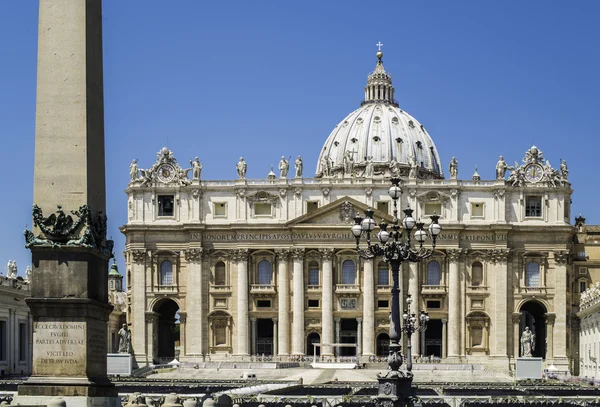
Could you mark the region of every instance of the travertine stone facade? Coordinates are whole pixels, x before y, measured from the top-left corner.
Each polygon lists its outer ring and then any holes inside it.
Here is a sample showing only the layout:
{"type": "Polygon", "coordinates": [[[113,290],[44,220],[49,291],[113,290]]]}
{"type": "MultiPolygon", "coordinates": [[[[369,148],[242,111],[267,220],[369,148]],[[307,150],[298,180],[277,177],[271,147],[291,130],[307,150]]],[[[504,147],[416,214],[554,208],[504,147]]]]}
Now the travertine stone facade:
{"type": "Polygon", "coordinates": [[[25,300],[30,296],[30,283],[20,278],[9,278],[0,276],[0,376],[15,374],[20,375],[26,375],[31,374],[32,342],[32,318],[25,300]]]}
{"type": "Polygon", "coordinates": [[[577,318],[573,318],[573,324],[579,327],[579,335],[573,338],[574,348],[579,350],[578,356],[574,361],[574,368],[578,370],[579,375],[600,379],[599,359],[600,355],[600,225],[587,225],[581,215],[576,218],[577,233],[574,248],[573,275],[573,298],[574,302],[573,307],[577,311],[577,318]]]}
{"type": "MultiPolygon", "coordinates": [[[[320,156],[315,179],[305,177],[209,181],[187,177],[170,150],[161,150],[155,163],[138,178],[137,169],[128,188],[128,223],[121,228],[127,239],[126,249],[129,308],[135,356],[139,365],[173,357],[177,332],[174,313],[179,310],[180,359],[189,361],[241,358],[264,355],[284,360],[317,352],[327,358],[359,355],[363,360],[387,353],[392,274],[381,260],[358,260],[355,241],[350,231],[354,215],[374,207],[376,221],[392,221],[393,205],[388,193],[391,175],[400,177],[402,194],[397,207],[415,209],[414,217],[429,223],[429,216],[437,213],[444,228],[432,257],[418,264],[403,264],[401,278],[403,310],[407,292],[413,297],[413,312],[428,311],[431,320],[424,336],[412,336],[413,355],[434,356],[457,362],[482,362],[507,370],[519,354],[518,337],[526,325],[537,331],[539,356],[565,370],[574,354],[569,344],[572,298],[568,295],[572,277],[569,261],[574,230],[569,221],[571,192],[566,170],[561,175],[548,164],[535,146],[527,151],[521,167],[513,168],[508,178],[500,162],[498,180],[444,179],[434,143],[424,129],[405,112],[398,118],[390,78],[384,75],[380,57],[376,70],[382,83],[369,79],[365,102],[333,131],[320,156]],[[197,250],[198,256],[189,257],[189,250],[197,250]],[[341,343],[357,347],[337,347],[341,343]]],[[[506,157],[510,163],[522,157],[506,157]]]]}

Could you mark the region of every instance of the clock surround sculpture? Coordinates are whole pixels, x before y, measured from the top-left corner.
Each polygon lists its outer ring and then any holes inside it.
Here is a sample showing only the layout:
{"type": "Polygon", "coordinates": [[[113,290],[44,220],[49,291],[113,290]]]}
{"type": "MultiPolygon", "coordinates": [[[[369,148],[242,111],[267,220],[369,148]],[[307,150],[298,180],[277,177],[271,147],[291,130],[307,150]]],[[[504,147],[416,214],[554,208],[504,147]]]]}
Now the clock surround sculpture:
{"type": "MultiPolygon", "coordinates": [[[[438,223],[439,215],[431,215],[431,223],[426,231],[424,222],[417,222],[412,216],[413,210],[408,208],[403,211],[405,215],[400,224],[398,217],[398,201],[401,195],[400,178],[391,178],[392,187],[387,191],[393,202],[393,220],[391,226],[392,230],[388,231],[388,225],[383,219],[379,226],[380,231],[376,235],[379,243],[372,243],[371,236],[376,226],[376,222],[373,218],[374,211],[369,208],[365,213],[365,217],[356,216],[351,230],[356,240],[357,252],[361,258],[368,260],[380,257],[391,265],[392,275],[390,328],[389,329],[390,342],[388,360],[388,371],[384,374],[378,374],[378,400],[380,405],[387,406],[396,406],[409,405],[413,403],[415,396],[412,385],[413,375],[411,371],[412,363],[408,361],[408,370],[399,370],[403,363],[403,357],[400,342],[401,332],[404,331],[411,335],[415,327],[405,329],[401,328],[399,304],[399,273],[401,265],[404,261],[418,262],[431,256],[435,247],[437,236],[442,232],[442,226],[438,223]],[[429,235],[432,240],[432,246],[430,250],[422,247],[429,235]],[[366,249],[360,249],[360,240],[364,235],[367,245],[366,249]],[[417,242],[418,247],[412,247],[412,238],[417,242]]],[[[425,314],[421,319],[421,324],[427,323],[425,314]]],[[[405,312],[407,319],[411,320],[409,312],[405,312]]]]}

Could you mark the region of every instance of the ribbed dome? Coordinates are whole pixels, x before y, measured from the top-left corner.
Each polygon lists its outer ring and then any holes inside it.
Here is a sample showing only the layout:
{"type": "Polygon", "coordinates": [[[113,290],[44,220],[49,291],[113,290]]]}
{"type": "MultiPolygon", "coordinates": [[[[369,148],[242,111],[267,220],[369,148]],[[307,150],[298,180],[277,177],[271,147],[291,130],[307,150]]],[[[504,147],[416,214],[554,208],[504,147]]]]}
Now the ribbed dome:
{"type": "Polygon", "coordinates": [[[391,76],[385,72],[381,58],[382,54],[378,53],[378,61],[375,71],[369,76],[365,94],[365,99],[359,108],[351,113],[335,127],[326,141],[319,157],[316,177],[339,176],[371,176],[375,174],[408,176],[413,156],[419,169],[419,178],[443,178],[438,152],[433,141],[423,126],[413,117],[399,108],[397,102],[393,99],[394,89],[391,83],[391,76]],[[369,166],[370,161],[373,165],[369,166]]]}

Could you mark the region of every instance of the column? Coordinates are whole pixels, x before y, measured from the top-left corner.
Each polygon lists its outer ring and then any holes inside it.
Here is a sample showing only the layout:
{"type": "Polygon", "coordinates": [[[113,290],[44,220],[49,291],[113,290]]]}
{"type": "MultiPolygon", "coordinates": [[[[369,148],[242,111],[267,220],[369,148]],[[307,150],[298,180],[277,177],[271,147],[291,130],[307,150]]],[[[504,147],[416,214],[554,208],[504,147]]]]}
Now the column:
{"type": "MultiPolygon", "coordinates": [[[[419,263],[417,262],[409,262],[409,271],[408,276],[409,280],[408,283],[409,287],[408,291],[411,296],[413,301],[411,306],[411,310],[416,314],[414,315],[419,315],[420,309],[419,282],[419,275],[418,271],[419,263]]],[[[418,332],[412,335],[411,340],[412,352],[413,356],[423,355],[424,349],[420,349],[419,339],[420,335],[418,332]]]]}
{"type": "Polygon", "coordinates": [[[333,318],[333,274],[332,270],[334,251],[335,250],[327,248],[325,249],[320,249],[322,260],[322,333],[321,342],[325,344],[322,348],[322,356],[332,356],[334,351],[329,344],[334,343],[333,336],[334,329],[333,318]]]}
{"type": "Polygon", "coordinates": [[[546,313],[544,316],[547,327],[546,328],[547,335],[546,342],[546,359],[548,360],[554,358],[554,346],[553,348],[554,340],[554,326],[556,317],[556,313],[546,313]]]}
{"type": "Polygon", "coordinates": [[[249,355],[248,346],[249,333],[248,320],[248,272],[247,268],[248,254],[248,250],[236,250],[233,255],[234,262],[238,263],[237,264],[237,340],[236,349],[234,349],[234,354],[239,355],[249,355]]]}
{"type": "Polygon", "coordinates": [[[567,361],[567,312],[567,291],[563,288],[568,287],[567,276],[568,251],[556,251],[554,254],[554,271],[555,279],[554,286],[556,287],[554,301],[554,308],[555,316],[553,342],[553,353],[554,359],[561,358],[566,365],[567,361]]]}
{"type": "Polygon", "coordinates": [[[289,250],[278,250],[276,253],[277,257],[278,273],[278,319],[280,323],[279,326],[277,339],[278,345],[278,355],[282,356],[289,355],[290,337],[289,306],[289,300],[290,296],[289,289],[288,261],[289,257],[289,250]]]}
{"type": "Polygon", "coordinates": [[[304,355],[304,301],[305,303],[304,292],[303,263],[304,255],[304,249],[297,249],[292,252],[293,264],[293,323],[292,327],[293,331],[292,342],[292,355],[304,355]]]}
{"type": "MultiPolygon", "coordinates": [[[[335,343],[339,343],[340,339],[340,330],[341,320],[340,318],[336,318],[334,319],[335,325],[335,343]]],[[[339,354],[339,348],[335,347],[334,350],[335,356],[338,356],[339,354]]]]}
{"type": "Polygon", "coordinates": [[[447,250],[449,262],[449,297],[448,320],[448,358],[459,358],[460,330],[462,316],[460,308],[460,283],[458,263],[461,252],[461,249],[447,250]]]}
{"type": "Polygon", "coordinates": [[[132,294],[132,315],[127,315],[131,324],[131,342],[137,363],[142,366],[152,362],[152,355],[148,350],[147,354],[146,323],[145,319],[146,305],[145,297],[146,289],[146,284],[145,261],[147,256],[145,250],[141,249],[137,250],[131,250],[129,254],[129,264],[133,263],[131,276],[132,278],[131,284],[132,294]]]}
{"type": "Polygon", "coordinates": [[[448,354],[447,349],[447,333],[448,319],[444,318],[441,320],[442,324],[442,359],[446,359],[448,354]]]}
{"type": "Polygon", "coordinates": [[[508,248],[507,249],[494,250],[494,266],[493,268],[495,276],[489,276],[495,278],[494,297],[495,301],[493,309],[493,320],[495,325],[494,333],[494,354],[498,357],[507,357],[509,328],[508,317],[510,311],[508,305],[508,272],[507,263],[509,252],[508,248]]]}
{"type": "Polygon", "coordinates": [[[513,359],[520,357],[520,333],[519,331],[520,327],[520,323],[521,313],[512,313],[513,333],[513,359]]]}
{"type": "MultiPolygon", "coordinates": [[[[364,260],[364,272],[363,295],[363,312],[364,324],[362,324],[362,337],[363,341],[360,344],[363,356],[371,356],[375,354],[374,349],[375,339],[374,341],[375,325],[375,296],[374,279],[373,260],[364,260]]],[[[359,322],[359,335],[361,331],[359,322]]]]}
{"type": "Polygon", "coordinates": [[[357,343],[356,354],[359,358],[362,354],[362,323],[363,319],[361,318],[356,318],[357,322],[357,343]]]}
{"type": "Polygon", "coordinates": [[[278,321],[277,317],[272,319],[273,323],[273,351],[272,353],[274,357],[278,355],[278,321]]]}
{"type": "Polygon", "coordinates": [[[251,324],[251,353],[252,355],[256,355],[256,350],[257,330],[257,319],[255,318],[250,318],[251,324]]]}
{"type": "Polygon", "coordinates": [[[202,247],[187,249],[184,253],[187,264],[187,281],[186,296],[185,300],[187,317],[186,331],[186,338],[191,339],[186,344],[186,354],[181,356],[196,358],[200,358],[204,352],[203,348],[204,328],[204,317],[202,313],[203,290],[202,271],[202,247]]]}
{"type": "Polygon", "coordinates": [[[153,363],[158,350],[158,339],[157,335],[158,333],[157,326],[158,314],[151,312],[146,312],[144,316],[141,321],[144,323],[144,331],[148,339],[145,347],[147,350],[148,359],[149,363],[153,363]]]}

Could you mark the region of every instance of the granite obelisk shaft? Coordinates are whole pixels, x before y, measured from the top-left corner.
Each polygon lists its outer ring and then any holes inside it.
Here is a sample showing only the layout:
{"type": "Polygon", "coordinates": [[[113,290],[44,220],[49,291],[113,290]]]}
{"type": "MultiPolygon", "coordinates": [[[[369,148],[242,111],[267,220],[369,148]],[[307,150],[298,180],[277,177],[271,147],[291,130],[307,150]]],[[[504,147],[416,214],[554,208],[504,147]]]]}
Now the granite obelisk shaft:
{"type": "Polygon", "coordinates": [[[108,304],[107,273],[108,257],[113,247],[106,245],[103,85],[102,46],[102,13],[101,0],[40,0],[39,14],[35,160],[34,181],[34,231],[26,236],[27,246],[31,248],[33,265],[32,298],[27,300],[33,316],[33,375],[27,382],[20,386],[17,401],[22,404],[42,404],[45,398],[59,395],[71,398],[70,405],[116,405],[116,390],[106,377],[107,321],[112,307],[108,304]]]}

